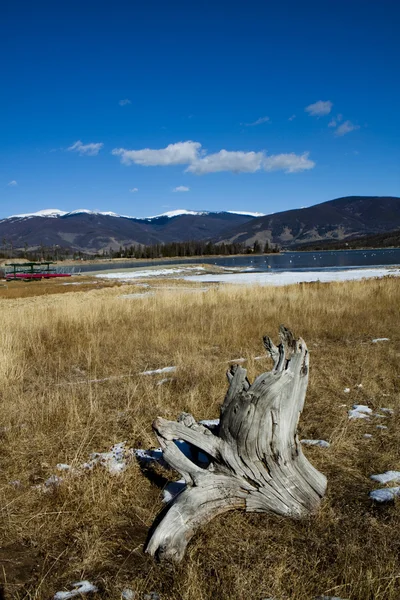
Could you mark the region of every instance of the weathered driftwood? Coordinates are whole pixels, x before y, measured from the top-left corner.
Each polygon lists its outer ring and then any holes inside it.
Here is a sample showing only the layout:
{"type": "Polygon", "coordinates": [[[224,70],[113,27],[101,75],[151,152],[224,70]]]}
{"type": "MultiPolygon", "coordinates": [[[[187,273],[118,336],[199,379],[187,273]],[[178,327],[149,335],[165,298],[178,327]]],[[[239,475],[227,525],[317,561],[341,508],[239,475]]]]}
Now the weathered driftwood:
{"type": "Polygon", "coordinates": [[[301,338],[296,341],[290,331],[281,326],[280,331],[281,343],[277,348],[268,336],[264,338],[264,344],[274,363],[273,369],[257,377],[252,386],[248,381],[245,369],[235,364],[228,373],[229,388],[220,411],[220,423],[215,432],[200,424],[191,415],[183,414],[178,422],[157,418],[152,425],[162,449],[165,461],[183,476],[187,487],[169,503],[154,523],[146,548],[147,552],[160,558],[178,562],[182,559],[188,542],[199,527],[207,523],[217,515],[233,509],[241,509],[300,518],[316,510],[326,489],[326,478],[311,465],[304,455],[297,434],[297,425],[304,403],[308,381],[309,359],[306,344],[301,338]],[[173,441],[180,439],[205,453],[211,459],[207,468],[197,465],[183,453],[173,441]]]}

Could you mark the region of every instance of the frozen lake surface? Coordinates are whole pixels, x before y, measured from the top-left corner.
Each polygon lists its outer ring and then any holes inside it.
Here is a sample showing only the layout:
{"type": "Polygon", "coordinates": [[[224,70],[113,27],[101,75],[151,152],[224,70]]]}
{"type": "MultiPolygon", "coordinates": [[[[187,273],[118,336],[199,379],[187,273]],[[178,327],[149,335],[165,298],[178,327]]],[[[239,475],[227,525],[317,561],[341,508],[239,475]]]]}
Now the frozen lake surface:
{"type": "Polygon", "coordinates": [[[299,283],[320,281],[321,282],[360,280],[366,278],[382,277],[390,275],[395,276],[400,276],[400,269],[389,269],[385,268],[369,269],[363,269],[320,270],[304,271],[246,272],[212,274],[190,275],[183,276],[185,280],[193,282],[216,282],[236,284],[253,284],[279,286],[299,283]]]}
{"type": "Polygon", "coordinates": [[[82,273],[108,270],[121,270],[127,268],[165,267],[169,265],[202,264],[208,264],[228,268],[238,268],[242,269],[249,268],[253,271],[259,272],[270,271],[291,271],[317,269],[335,269],[400,265],[400,249],[377,249],[371,250],[328,251],[318,252],[284,252],[280,254],[266,255],[255,255],[208,257],[192,257],[185,259],[178,258],[162,260],[150,260],[146,261],[138,260],[92,264],[84,264],[80,265],[82,273]]]}

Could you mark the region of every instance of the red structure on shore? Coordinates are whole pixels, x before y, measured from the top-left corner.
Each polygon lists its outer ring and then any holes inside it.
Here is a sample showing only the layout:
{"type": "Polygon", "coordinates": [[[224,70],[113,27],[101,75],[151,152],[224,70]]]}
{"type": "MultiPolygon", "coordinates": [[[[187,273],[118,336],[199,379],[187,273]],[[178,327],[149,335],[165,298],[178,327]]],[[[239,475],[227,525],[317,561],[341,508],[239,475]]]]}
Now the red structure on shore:
{"type": "Polygon", "coordinates": [[[26,263],[9,263],[4,266],[9,267],[13,269],[9,271],[6,270],[4,278],[8,281],[16,280],[19,281],[26,281],[65,277],[70,277],[71,273],[59,273],[54,270],[56,269],[51,269],[50,265],[56,264],[52,262],[28,262],[26,263]]]}

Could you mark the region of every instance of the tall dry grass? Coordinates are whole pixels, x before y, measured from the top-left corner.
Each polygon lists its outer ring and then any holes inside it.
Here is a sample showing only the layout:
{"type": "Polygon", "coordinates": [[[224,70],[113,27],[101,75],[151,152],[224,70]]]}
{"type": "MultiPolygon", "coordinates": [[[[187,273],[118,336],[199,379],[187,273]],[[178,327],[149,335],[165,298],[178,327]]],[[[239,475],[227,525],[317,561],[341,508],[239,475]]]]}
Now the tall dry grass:
{"type": "Polygon", "coordinates": [[[47,279],[27,281],[10,281],[0,280],[0,300],[5,299],[34,298],[40,296],[46,296],[56,294],[70,293],[76,289],[75,286],[78,285],[80,290],[82,285],[85,290],[98,289],[113,287],[117,287],[121,284],[116,280],[107,281],[103,279],[85,276],[75,276],[65,279],[47,279]]]}
{"type": "Polygon", "coordinates": [[[155,590],[163,600],[275,598],[294,600],[308,600],[323,593],[353,600],[398,600],[400,596],[400,505],[373,507],[367,493],[376,486],[368,476],[400,467],[399,378],[400,333],[399,328],[400,280],[388,279],[361,282],[299,285],[282,288],[252,287],[217,287],[204,294],[157,289],[155,295],[125,301],[117,296],[133,287],[0,301],[1,320],[0,341],[0,576],[7,599],[46,599],[75,580],[88,579],[99,587],[101,598],[119,599],[124,586],[135,590],[138,599],[155,590]],[[100,467],[82,476],[65,476],[61,486],[46,494],[36,487],[56,472],[56,463],[82,464],[93,451],[106,451],[113,443],[126,440],[130,446],[147,448],[156,445],[150,424],[157,414],[172,419],[185,410],[199,419],[216,417],[227,387],[225,372],[229,360],[245,356],[250,379],[270,367],[269,360],[252,360],[262,353],[261,335],[268,333],[275,337],[281,322],[306,339],[311,355],[310,384],[300,426],[300,437],[329,439],[330,449],[304,449],[314,465],[328,476],[328,492],[318,515],[301,521],[236,512],[217,518],[194,538],[180,567],[160,566],[142,552],[147,532],[161,505],[160,487],[164,473],[152,482],[133,461],[121,476],[112,476],[100,467]],[[395,416],[385,419],[388,430],[377,430],[374,422],[350,422],[346,410],[354,403],[366,403],[374,409],[384,406],[396,409],[395,416]],[[157,386],[161,376],[139,376],[142,370],[177,365],[173,381],[157,386]],[[375,337],[390,337],[390,343],[371,344],[375,337]],[[363,433],[373,433],[373,439],[364,439],[363,433]],[[89,380],[114,377],[98,383],[89,380]]]}

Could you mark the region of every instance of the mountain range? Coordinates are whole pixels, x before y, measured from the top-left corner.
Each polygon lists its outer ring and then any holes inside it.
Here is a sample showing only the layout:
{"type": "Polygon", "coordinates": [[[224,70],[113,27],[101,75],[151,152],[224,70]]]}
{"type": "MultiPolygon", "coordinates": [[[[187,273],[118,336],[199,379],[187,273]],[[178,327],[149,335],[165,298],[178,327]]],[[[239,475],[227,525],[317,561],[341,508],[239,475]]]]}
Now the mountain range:
{"type": "Polygon", "coordinates": [[[41,246],[58,246],[92,254],[111,247],[115,251],[121,246],[161,244],[165,243],[194,240],[208,240],[223,242],[240,242],[249,247],[258,241],[262,247],[268,242],[284,247],[298,247],[319,241],[352,239],[367,235],[380,234],[400,229],[400,197],[352,196],[332,200],[306,208],[296,209],[265,215],[259,213],[227,211],[218,212],[181,210],[173,211],[147,218],[138,218],[121,215],[111,212],[97,212],[82,209],[70,212],[50,209],[28,214],[14,215],[0,221],[0,239],[4,245],[8,243],[15,248],[35,249],[41,246]]]}
{"type": "Polygon", "coordinates": [[[400,197],[351,196],[332,200],[306,208],[296,209],[263,216],[239,225],[223,232],[217,241],[234,242],[242,242],[249,246],[257,241],[262,245],[269,241],[284,247],[300,247],[311,242],[333,240],[339,240],[389,232],[400,228],[400,197]]]}
{"type": "Polygon", "coordinates": [[[138,218],[121,215],[111,212],[99,212],[82,209],[70,212],[61,211],[57,209],[47,209],[39,212],[12,216],[0,221],[0,239],[4,247],[11,244],[14,249],[23,248],[34,250],[42,246],[47,247],[57,246],[91,254],[111,248],[117,251],[121,246],[162,244],[177,241],[203,240],[219,237],[226,229],[246,223],[262,213],[219,212],[177,210],[146,218],[138,218]]]}

